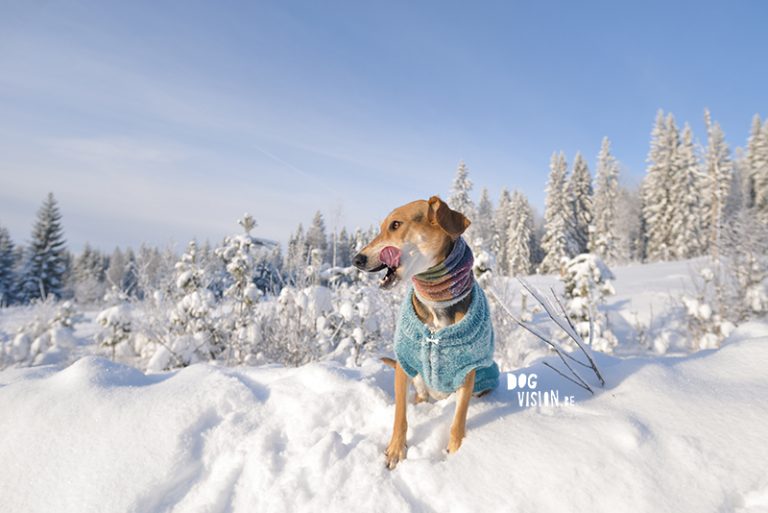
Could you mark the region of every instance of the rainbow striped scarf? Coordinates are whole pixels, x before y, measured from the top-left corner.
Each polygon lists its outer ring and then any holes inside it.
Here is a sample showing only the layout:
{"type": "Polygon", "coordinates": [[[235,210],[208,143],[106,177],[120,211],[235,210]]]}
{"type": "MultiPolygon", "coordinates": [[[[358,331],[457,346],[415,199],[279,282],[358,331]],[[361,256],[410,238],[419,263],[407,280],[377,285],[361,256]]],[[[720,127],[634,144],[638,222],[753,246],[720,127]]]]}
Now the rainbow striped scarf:
{"type": "Polygon", "coordinates": [[[429,306],[445,308],[457,303],[466,297],[472,290],[474,284],[473,267],[473,253],[463,238],[459,237],[447,258],[442,262],[421,273],[414,275],[412,279],[415,294],[420,301],[429,306]]]}

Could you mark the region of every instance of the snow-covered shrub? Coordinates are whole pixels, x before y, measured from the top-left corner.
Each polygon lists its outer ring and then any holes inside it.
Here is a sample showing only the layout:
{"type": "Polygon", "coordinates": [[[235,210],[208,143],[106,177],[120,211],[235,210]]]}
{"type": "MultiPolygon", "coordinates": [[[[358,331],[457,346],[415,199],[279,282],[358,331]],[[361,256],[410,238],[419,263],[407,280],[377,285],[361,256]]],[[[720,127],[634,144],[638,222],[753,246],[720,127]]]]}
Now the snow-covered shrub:
{"type": "Polygon", "coordinates": [[[611,271],[596,255],[586,253],[578,255],[567,262],[565,273],[563,277],[566,301],[566,310],[580,335],[587,341],[590,337],[590,319],[593,331],[592,338],[592,349],[610,353],[617,344],[617,339],[607,327],[607,316],[599,310],[599,306],[604,304],[607,296],[615,294],[611,281],[614,277],[611,271]]]}
{"type": "Polygon", "coordinates": [[[103,328],[95,334],[94,339],[101,347],[109,348],[112,360],[116,357],[119,345],[123,355],[133,355],[133,349],[130,345],[130,339],[132,331],[132,307],[128,295],[117,286],[113,286],[104,296],[104,301],[108,306],[97,315],[96,322],[103,328]]]}
{"type": "Polygon", "coordinates": [[[476,278],[482,287],[490,283],[493,278],[494,273],[493,272],[496,266],[496,262],[494,257],[491,252],[481,249],[475,253],[474,258],[473,270],[475,278],[476,278]]]}
{"type": "Polygon", "coordinates": [[[230,334],[226,358],[238,362],[249,362],[252,356],[262,350],[258,346],[259,340],[255,339],[255,329],[254,306],[265,293],[255,285],[255,280],[259,274],[261,266],[274,243],[251,236],[250,232],[256,226],[256,222],[248,213],[238,222],[243,228],[245,233],[227,237],[222,246],[215,250],[215,254],[224,262],[229,282],[223,293],[228,313],[225,317],[226,323],[221,327],[230,334]]]}
{"type": "Polygon", "coordinates": [[[718,348],[720,344],[735,328],[735,324],[729,320],[728,309],[725,303],[726,299],[723,284],[723,275],[708,267],[700,268],[698,273],[700,280],[691,280],[697,286],[694,295],[682,295],[681,300],[686,312],[690,339],[690,348],[694,350],[718,348]]]}
{"type": "Polygon", "coordinates": [[[734,216],[722,232],[722,237],[719,249],[719,258],[713,259],[705,267],[693,272],[690,280],[694,290],[681,296],[679,301],[686,314],[688,331],[689,347],[694,350],[718,347],[736,325],[753,318],[765,316],[768,311],[768,225],[756,221],[753,212],[746,210],[734,216]]]}
{"type": "Polygon", "coordinates": [[[128,341],[132,331],[131,310],[129,303],[123,302],[107,308],[99,313],[96,319],[97,322],[103,329],[95,335],[95,340],[100,346],[110,348],[112,360],[115,359],[117,345],[128,341]]]}
{"type": "Polygon", "coordinates": [[[290,365],[299,365],[315,359],[330,357],[351,365],[359,364],[363,353],[380,351],[391,344],[394,331],[395,314],[399,297],[391,292],[381,292],[378,287],[360,283],[344,284],[334,288],[315,285],[300,288],[287,286],[282,289],[276,301],[260,302],[256,311],[254,330],[259,343],[260,350],[258,356],[260,361],[276,361],[290,365]]]}
{"type": "Polygon", "coordinates": [[[67,360],[77,344],[74,334],[74,324],[81,318],[70,301],[57,302],[50,296],[44,301],[37,301],[28,307],[33,311],[33,319],[21,327],[13,339],[2,347],[0,362],[6,365],[12,364],[35,365],[57,363],[67,360]]]}
{"type": "Polygon", "coordinates": [[[339,341],[333,352],[334,356],[348,356],[347,363],[353,363],[359,365],[364,354],[386,351],[390,348],[393,340],[396,318],[402,298],[396,291],[382,291],[377,286],[364,284],[360,286],[343,286],[336,290],[334,296],[334,306],[341,318],[337,337],[339,341]]]}
{"type": "Polygon", "coordinates": [[[743,212],[733,220],[723,236],[724,240],[721,263],[726,284],[731,290],[726,292],[732,297],[728,301],[734,310],[731,315],[735,322],[741,322],[752,317],[765,315],[768,311],[768,255],[766,251],[768,247],[768,225],[755,221],[753,216],[743,212]]]}
{"type": "Polygon", "coordinates": [[[217,314],[215,298],[208,286],[210,278],[207,274],[207,269],[200,261],[196,242],[192,240],[187,249],[175,266],[176,276],[176,301],[169,315],[170,327],[168,344],[158,349],[162,352],[169,351],[174,358],[168,359],[168,366],[184,366],[199,361],[218,358],[226,349],[226,332],[222,328],[220,319],[217,314]]]}

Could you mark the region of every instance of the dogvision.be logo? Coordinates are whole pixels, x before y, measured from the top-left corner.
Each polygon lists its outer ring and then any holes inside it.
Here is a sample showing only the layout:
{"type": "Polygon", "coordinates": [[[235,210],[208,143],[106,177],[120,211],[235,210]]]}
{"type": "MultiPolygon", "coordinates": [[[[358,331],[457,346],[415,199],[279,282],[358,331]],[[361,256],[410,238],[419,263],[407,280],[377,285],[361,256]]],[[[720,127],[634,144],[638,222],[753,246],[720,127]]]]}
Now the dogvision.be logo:
{"type": "Polygon", "coordinates": [[[527,374],[523,373],[516,375],[513,373],[507,373],[507,390],[517,390],[517,399],[520,407],[553,406],[551,407],[565,406],[574,404],[574,399],[573,395],[561,397],[558,390],[538,390],[538,376],[534,373],[527,374]]]}

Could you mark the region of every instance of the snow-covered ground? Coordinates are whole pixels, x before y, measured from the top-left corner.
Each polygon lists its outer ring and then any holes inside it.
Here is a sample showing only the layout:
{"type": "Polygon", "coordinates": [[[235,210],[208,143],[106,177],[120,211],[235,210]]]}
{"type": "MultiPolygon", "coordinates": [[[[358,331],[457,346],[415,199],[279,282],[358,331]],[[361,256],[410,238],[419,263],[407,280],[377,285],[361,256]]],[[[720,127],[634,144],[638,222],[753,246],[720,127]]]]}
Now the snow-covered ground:
{"type": "MultiPolygon", "coordinates": [[[[230,368],[200,363],[177,371],[149,374],[98,356],[87,356],[68,366],[11,367],[0,373],[0,512],[168,512],[429,511],[750,512],[768,511],[768,323],[752,322],[740,326],[718,349],[689,353],[674,350],[662,356],[634,349],[625,339],[634,323],[658,325],[673,321],[670,300],[690,279],[689,262],[614,269],[616,294],[607,305],[611,326],[622,341],[615,356],[597,355],[608,384],[593,396],[545,368],[541,359],[532,359],[522,368],[501,368],[527,378],[524,389],[502,387],[470,404],[467,438],[457,454],[445,454],[454,399],[409,406],[408,458],[393,471],[385,470],[383,452],[390,435],[393,413],[393,371],[371,357],[360,367],[347,367],[333,360],[292,368],[276,366],[230,368]],[[554,393],[559,405],[525,405],[525,400],[551,398],[554,393]]],[[[542,289],[554,284],[550,277],[532,279],[542,289]]],[[[0,327],[9,328],[14,320],[0,317],[0,327]]]]}

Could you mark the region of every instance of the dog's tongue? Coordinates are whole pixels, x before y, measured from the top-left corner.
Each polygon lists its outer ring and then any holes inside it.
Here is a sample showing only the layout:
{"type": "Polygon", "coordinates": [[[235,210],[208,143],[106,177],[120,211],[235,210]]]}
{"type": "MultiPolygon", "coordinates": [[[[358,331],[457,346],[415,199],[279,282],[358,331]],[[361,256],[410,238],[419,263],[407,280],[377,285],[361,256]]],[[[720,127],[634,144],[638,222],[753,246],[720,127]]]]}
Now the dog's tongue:
{"type": "Polygon", "coordinates": [[[380,260],[387,266],[392,269],[394,269],[398,267],[400,263],[401,252],[399,248],[388,246],[382,249],[379,256],[380,260]]]}

